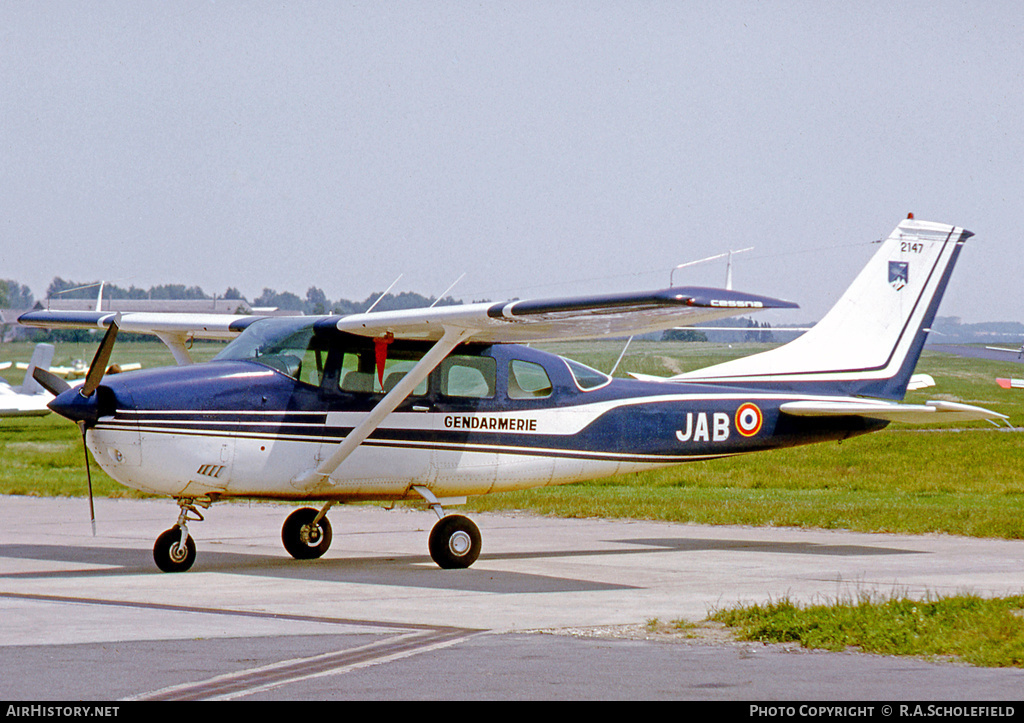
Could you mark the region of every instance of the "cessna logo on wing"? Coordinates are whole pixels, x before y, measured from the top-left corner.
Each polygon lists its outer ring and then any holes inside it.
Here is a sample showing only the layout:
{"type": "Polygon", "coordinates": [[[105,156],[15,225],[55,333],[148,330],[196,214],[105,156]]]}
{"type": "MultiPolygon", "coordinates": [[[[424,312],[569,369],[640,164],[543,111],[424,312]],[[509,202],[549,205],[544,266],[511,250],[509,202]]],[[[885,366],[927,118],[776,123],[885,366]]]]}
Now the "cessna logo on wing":
{"type": "Polygon", "coordinates": [[[709,306],[723,308],[764,308],[764,304],[760,301],[748,300],[724,300],[712,299],[709,306]]]}

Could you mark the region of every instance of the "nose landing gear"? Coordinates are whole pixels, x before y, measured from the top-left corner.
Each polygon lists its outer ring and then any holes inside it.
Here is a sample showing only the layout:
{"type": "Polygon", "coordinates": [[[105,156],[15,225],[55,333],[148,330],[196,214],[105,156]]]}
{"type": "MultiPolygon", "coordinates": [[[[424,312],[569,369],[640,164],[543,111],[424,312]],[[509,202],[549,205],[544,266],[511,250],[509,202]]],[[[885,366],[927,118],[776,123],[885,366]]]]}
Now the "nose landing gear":
{"type": "Polygon", "coordinates": [[[181,498],[177,500],[180,510],[176,525],[158,536],[153,549],[154,560],[159,569],[165,572],[184,572],[191,568],[196,558],[196,546],[188,532],[187,521],[203,521],[203,517],[196,506],[197,504],[207,510],[213,502],[209,499],[197,500],[193,498],[181,498]],[[190,512],[193,516],[189,517],[190,512]]]}

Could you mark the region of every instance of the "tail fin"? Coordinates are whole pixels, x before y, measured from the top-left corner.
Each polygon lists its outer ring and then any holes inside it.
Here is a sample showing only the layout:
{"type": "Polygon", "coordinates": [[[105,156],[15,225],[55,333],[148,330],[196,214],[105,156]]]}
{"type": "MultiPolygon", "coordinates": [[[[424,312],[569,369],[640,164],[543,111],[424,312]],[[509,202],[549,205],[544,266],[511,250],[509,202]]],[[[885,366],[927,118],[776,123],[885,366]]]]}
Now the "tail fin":
{"type": "Polygon", "coordinates": [[[673,377],[674,381],[692,381],[897,399],[903,398],[963,243],[974,234],[959,227],[914,220],[911,216],[897,227],[826,316],[808,332],[788,344],[769,351],[673,377]]]}
{"type": "Polygon", "coordinates": [[[54,345],[43,343],[38,343],[35,348],[22,384],[18,391],[23,394],[37,394],[42,393],[44,389],[33,376],[33,372],[37,367],[48,370],[52,362],[54,354],[54,345]]]}

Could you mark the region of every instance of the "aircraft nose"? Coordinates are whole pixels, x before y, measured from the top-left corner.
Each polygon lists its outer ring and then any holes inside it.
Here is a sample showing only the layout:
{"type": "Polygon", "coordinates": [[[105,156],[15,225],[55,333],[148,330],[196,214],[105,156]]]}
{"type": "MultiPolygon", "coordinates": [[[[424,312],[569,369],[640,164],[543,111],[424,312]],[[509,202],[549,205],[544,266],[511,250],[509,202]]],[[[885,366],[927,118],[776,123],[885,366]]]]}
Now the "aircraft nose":
{"type": "Polygon", "coordinates": [[[75,422],[95,422],[99,416],[99,395],[95,393],[87,397],[83,396],[78,388],[73,388],[61,393],[47,405],[52,411],[75,422]]]}

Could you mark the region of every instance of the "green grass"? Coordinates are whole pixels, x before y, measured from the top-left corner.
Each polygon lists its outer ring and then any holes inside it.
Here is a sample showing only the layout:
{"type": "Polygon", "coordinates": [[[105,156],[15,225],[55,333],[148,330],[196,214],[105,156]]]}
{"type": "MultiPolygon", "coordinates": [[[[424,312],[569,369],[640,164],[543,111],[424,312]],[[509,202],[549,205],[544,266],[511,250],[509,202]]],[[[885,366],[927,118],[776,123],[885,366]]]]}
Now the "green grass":
{"type": "Polygon", "coordinates": [[[732,628],[740,639],[769,643],[795,642],[806,648],[840,651],[852,649],[874,654],[920,656],[943,659],[953,658],[976,666],[997,667],[1024,667],[1024,595],[993,600],[967,595],[936,599],[914,600],[903,596],[881,601],[865,595],[856,600],[837,601],[833,603],[801,606],[786,599],[770,603],[717,611],[708,618],[732,628]]]}
{"type": "MultiPolygon", "coordinates": [[[[42,496],[82,496],[87,494],[88,487],[83,447],[78,429],[73,423],[52,414],[46,417],[3,419],[0,425],[0,494],[42,496]]],[[[101,470],[94,460],[90,462],[94,494],[100,497],[142,498],[148,495],[118,484],[101,470]]]]}

